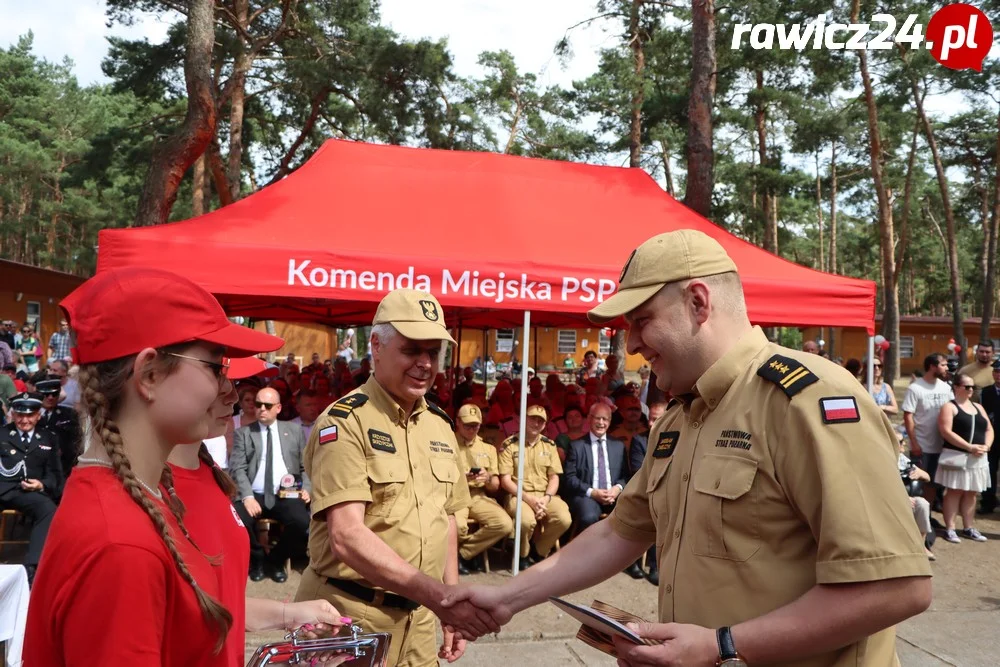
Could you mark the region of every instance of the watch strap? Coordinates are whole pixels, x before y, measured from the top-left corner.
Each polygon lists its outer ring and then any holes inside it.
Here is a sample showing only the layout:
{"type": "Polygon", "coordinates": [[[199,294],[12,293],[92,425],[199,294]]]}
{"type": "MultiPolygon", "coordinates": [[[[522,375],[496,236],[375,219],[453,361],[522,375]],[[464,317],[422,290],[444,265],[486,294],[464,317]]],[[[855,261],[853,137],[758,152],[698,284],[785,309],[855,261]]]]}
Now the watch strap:
{"type": "Polygon", "coordinates": [[[716,633],[719,650],[719,655],[721,660],[734,659],[739,657],[732,637],[730,626],[726,626],[717,629],[716,633]]]}

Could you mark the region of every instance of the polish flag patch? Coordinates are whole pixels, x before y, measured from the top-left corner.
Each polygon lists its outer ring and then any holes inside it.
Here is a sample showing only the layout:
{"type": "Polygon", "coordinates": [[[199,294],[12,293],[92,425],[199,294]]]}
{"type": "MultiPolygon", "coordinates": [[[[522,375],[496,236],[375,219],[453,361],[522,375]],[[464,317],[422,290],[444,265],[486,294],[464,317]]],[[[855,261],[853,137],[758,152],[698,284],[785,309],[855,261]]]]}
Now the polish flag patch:
{"type": "Polygon", "coordinates": [[[856,422],[860,421],[860,414],[855,397],[845,396],[847,397],[827,397],[820,399],[820,406],[822,419],[825,424],[843,423],[856,422]]]}
{"type": "Polygon", "coordinates": [[[332,425],[320,430],[319,436],[319,444],[322,445],[337,441],[338,437],[338,429],[337,425],[332,425]]]}

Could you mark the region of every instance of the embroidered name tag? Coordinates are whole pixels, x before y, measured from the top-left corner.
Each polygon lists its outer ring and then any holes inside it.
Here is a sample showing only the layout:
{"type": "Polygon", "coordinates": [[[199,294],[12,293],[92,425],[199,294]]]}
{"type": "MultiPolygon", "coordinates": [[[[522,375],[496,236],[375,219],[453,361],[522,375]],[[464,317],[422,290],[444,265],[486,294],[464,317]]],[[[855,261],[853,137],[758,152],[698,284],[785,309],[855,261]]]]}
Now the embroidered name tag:
{"type": "Polygon", "coordinates": [[[679,431],[671,431],[669,432],[663,432],[659,434],[652,456],[655,458],[669,458],[673,453],[679,440],[679,431]]]}
{"type": "Polygon", "coordinates": [[[368,429],[368,434],[370,445],[373,449],[390,453],[396,453],[396,449],[393,441],[391,435],[383,432],[372,429],[368,429]]]}
{"type": "Polygon", "coordinates": [[[432,452],[439,453],[446,453],[450,454],[454,453],[453,449],[446,443],[438,441],[430,441],[430,448],[432,452]]]}

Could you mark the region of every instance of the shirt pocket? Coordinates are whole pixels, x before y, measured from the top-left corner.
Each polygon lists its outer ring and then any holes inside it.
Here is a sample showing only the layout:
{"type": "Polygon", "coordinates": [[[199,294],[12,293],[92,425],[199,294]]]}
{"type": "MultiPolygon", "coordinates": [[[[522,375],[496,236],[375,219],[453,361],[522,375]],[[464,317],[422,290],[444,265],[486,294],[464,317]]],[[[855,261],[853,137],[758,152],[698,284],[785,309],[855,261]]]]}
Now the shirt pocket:
{"type": "Polygon", "coordinates": [[[437,505],[443,507],[447,501],[451,496],[454,484],[457,482],[459,473],[454,459],[450,457],[443,457],[431,456],[430,461],[431,472],[437,482],[433,495],[433,499],[437,505]]]}
{"type": "Polygon", "coordinates": [[[754,482],[757,472],[757,462],[743,457],[711,454],[702,458],[693,480],[695,493],[690,494],[688,512],[692,550],[696,555],[745,562],[760,549],[758,489],[754,482]]]}
{"type": "Polygon", "coordinates": [[[376,456],[367,459],[367,471],[372,498],[366,509],[366,515],[384,517],[390,516],[408,477],[408,469],[407,462],[401,458],[376,456]]]}
{"type": "Polygon", "coordinates": [[[647,478],[646,489],[646,495],[649,506],[649,512],[654,524],[658,526],[665,525],[660,521],[665,521],[667,502],[667,494],[665,482],[671,459],[661,460],[654,459],[647,478]]]}

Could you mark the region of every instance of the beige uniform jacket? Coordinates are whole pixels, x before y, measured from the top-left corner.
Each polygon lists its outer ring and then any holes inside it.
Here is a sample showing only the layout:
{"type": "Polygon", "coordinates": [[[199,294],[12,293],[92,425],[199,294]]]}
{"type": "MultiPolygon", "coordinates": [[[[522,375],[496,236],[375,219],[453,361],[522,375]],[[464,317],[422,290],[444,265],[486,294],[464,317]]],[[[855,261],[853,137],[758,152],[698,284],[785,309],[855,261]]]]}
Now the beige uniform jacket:
{"type": "MultiPolygon", "coordinates": [[[[896,446],[890,424],[859,382],[829,360],[770,344],[759,328],[754,328],[698,380],[694,393],[672,403],[651,431],[645,460],[617,502],[610,519],[613,529],[626,539],[656,543],[660,569],[659,618],[661,622],[680,622],[715,628],[755,618],[796,600],[815,585],[930,575],[930,568],[898,473],[896,446]]],[[[896,664],[894,629],[890,628],[842,650],[787,664],[805,667],[880,667],[896,664]]]]}
{"type": "MultiPolygon", "coordinates": [[[[524,465],[524,475],[523,492],[533,494],[544,494],[548,486],[549,476],[553,474],[563,474],[563,468],[554,442],[545,436],[539,436],[538,441],[524,448],[527,452],[524,465]]],[[[519,444],[519,437],[515,435],[506,439],[503,444],[503,450],[499,458],[499,469],[500,475],[511,475],[513,481],[517,483],[518,463],[518,457],[522,449],[519,444]]]]}
{"type": "Polygon", "coordinates": [[[470,444],[459,444],[458,450],[460,468],[464,478],[468,481],[469,492],[472,498],[488,495],[484,489],[485,483],[470,481],[465,475],[474,467],[478,467],[486,471],[490,476],[499,475],[498,457],[496,448],[483,440],[477,435],[470,444]]]}
{"type": "Polygon", "coordinates": [[[449,420],[421,398],[409,418],[372,375],[366,383],[338,401],[316,422],[305,452],[306,469],[313,482],[309,546],[310,566],[323,576],[366,582],[354,569],[334,558],[330,546],[324,511],[340,503],[358,501],[367,503],[363,523],[407,562],[431,577],[441,581],[446,561],[448,516],[470,505],[470,496],[459,463],[456,440],[449,420]]]}

